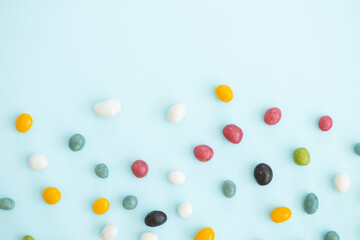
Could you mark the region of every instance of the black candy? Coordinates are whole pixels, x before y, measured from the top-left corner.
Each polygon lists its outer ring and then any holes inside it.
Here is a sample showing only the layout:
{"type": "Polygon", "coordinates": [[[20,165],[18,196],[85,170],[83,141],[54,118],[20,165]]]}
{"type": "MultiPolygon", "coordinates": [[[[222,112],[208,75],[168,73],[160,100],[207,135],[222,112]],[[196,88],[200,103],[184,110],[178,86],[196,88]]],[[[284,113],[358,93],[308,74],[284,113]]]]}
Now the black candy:
{"type": "Polygon", "coordinates": [[[271,167],[264,163],[261,163],[256,166],[254,170],[254,175],[255,179],[259,185],[266,185],[270,183],[273,177],[273,173],[271,167]]]}
{"type": "Polygon", "coordinates": [[[167,221],[167,216],[164,212],[160,211],[151,211],[145,218],[145,224],[150,227],[154,227],[159,226],[163,224],[167,221]]]}

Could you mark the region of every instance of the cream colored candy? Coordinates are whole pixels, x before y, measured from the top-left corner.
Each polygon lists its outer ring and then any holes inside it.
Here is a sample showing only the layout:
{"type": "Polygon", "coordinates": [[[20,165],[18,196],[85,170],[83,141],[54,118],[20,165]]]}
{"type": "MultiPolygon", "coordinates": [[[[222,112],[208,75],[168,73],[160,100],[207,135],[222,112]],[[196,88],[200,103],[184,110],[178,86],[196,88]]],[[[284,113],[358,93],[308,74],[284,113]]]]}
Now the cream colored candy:
{"type": "Polygon", "coordinates": [[[146,232],[142,234],[141,239],[142,240],[159,240],[158,236],[154,233],[152,232],[146,232]]]}
{"type": "Polygon", "coordinates": [[[351,185],[351,181],[350,177],[346,174],[342,173],[335,176],[334,182],[334,186],[338,192],[343,193],[345,193],[350,189],[351,185]]]}
{"type": "Polygon", "coordinates": [[[102,117],[107,118],[115,117],[120,111],[121,109],[121,105],[118,101],[114,99],[110,99],[96,104],[93,109],[96,114],[102,117]]]}
{"type": "Polygon", "coordinates": [[[36,170],[40,170],[46,168],[48,165],[48,161],[45,156],[44,156],[40,154],[35,154],[31,156],[29,160],[29,165],[32,169],[36,170]]]}
{"type": "Polygon", "coordinates": [[[168,176],[168,180],[174,185],[180,185],[184,183],[186,179],[186,177],[184,173],[180,171],[173,171],[175,172],[171,172],[168,176]]]}
{"type": "Polygon", "coordinates": [[[169,110],[167,116],[167,120],[171,123],[178,123],[182,121],[186,114],[186,106],[183,104],[174,104],[169,110]]]}
{"type": "Polygon", "coordinates": [[[103,240],[113,240],[117,237],[118,233],[118,228],[114,225],[110,224],[108,225],[104,228],[102,232],[102,236],[103,240]]]}
{"type": "Polygon", "coordinates": [[[178,215],[182,218],[187,218],[191,216],[193,211],[193,208],[191,204],[187,203],[185,203],[181,204],[178,208],[178,215]]]}

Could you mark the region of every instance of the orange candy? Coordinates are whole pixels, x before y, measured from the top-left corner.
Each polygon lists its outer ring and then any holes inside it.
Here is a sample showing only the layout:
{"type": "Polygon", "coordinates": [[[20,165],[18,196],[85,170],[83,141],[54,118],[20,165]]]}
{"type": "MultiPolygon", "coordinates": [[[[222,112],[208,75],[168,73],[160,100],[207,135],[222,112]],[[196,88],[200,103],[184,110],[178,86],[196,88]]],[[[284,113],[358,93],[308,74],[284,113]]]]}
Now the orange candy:
{"type": "Polygon", "coordinates": [[[290,219],[290,218],[292,214],[290,209],[286,207],[278,207],[271,212],[270,216],[273,222],[278,223],[284,222],[290,219]]]}
{"type": "Polygon", "coordinates": [[[105,213],[109,210],[110,206],[110,205],[109,201],[105,198],[100,198],[95,201],[93,205],[93,209],[94,213],[99,214],[97,215],[101,215],[105,213]]]}
{"type": "Polygon", "coordinates": [[[220,85],[215,89],[215,93],[218,99],[224,102],[230,102],[233,98],[233,94],[232,90],[229,86],[225,85],[220,85]]]}
{"type": "Polygon", "coordinates": [[[32,118],[29,114],[25,113],[19,115],[16,121],[16,129],[20,132],[24,133],[28,131],[31,127],[33,122],[32,118]]]}
{"type": "Polygon", "coordinates": [[[215,238],[215,233],[212,228],[208,228],[210,227],[206,228],[205,228],[199,231],[195,237],[194,240],[214,240],[215,238]]]}
{"type": "Polygon", "coordinates": [[[59,202],[61,198],[61,194],[59,190],[57,188],[53,187],[49,187],[44,190],[42,195],[44,200],[46,203],[51,205],[55,204],[59,202]]]}

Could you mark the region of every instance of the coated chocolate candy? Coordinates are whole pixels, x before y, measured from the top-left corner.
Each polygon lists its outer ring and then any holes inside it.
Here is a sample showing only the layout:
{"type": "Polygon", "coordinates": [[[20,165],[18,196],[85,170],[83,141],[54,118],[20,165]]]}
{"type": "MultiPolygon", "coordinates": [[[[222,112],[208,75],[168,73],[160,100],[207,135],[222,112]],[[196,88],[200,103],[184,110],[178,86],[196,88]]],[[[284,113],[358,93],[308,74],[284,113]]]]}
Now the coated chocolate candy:
{"type": "Polygon", "coordinates": [[[261,163],[256,166],[254,170],[254,175],[255,179],[259,185],[266,185],[270,183],[273,177],[273,172],[271,168],[271,167],[264,163],[261,163]]]}
{"type": "Polygon", "coordinates": [[[319,204],[318,197],[313,193],[309,193],[306,197],[304,203],[304,209],[307,214],[314,214],[317,210],[319,206],[319,204]]]}
{"type": "Polygon", "coordinates": [[[145,224],[150,227],[155,227],[159,226],[163,224],[167,221],[167,216],[164,212],[160,211],[151,211],[145,218],[145,224]]]}

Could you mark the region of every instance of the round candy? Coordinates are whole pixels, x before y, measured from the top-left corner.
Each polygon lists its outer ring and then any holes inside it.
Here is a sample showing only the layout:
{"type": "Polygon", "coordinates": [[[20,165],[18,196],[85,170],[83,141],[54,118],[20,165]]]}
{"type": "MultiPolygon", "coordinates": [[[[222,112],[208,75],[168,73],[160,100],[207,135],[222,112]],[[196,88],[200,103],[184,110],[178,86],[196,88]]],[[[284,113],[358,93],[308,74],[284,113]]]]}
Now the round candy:
{"type": "Polygon", "coordinates": [[[97,215],[101,215],[105,213],[109,210],[110,206],[110,205],[109,201],[105,198],[99,198],[101,199],[97,199],[93,204],[93,209],[94,213],[99,214],[97,215]]]}
{"type": "Polygon", "coordinates": [[[192,215],[193,209],[192,205],[188,203],[185,203],[181,204],[178,208],[178,215],[182,218],[188,218],[192,215]]]}
{"type": "Polygon", "coordinates": [[[15,206],[15,201],[9,198],[1,198],[0,201],[0,209],[5,210],[12,210],[15,206]]]}
{"type": "Polygon", "coordinates": [[[33,123],[32,117],[29,114],[25,113],[24,113],[19,115],[16,121],[16,129],[20,132],[24,133],[28,131],[31,127],[33,123]]]}
{"type": "Polygon", "coordinates": [[[273,172],[270,166],[264,163],[261,163],[256,166],[254,170],[254,175],[255,179],[259,185],[266,185],[270,183],[273,177],[273,172]]]}
{"type": "Polygon", "coordinates": [[[340,237],[337,232],[333,231],[330,231],[326,233],[324,239],[325,240],[340,240],[340,237]]]}
{"type": "Polygon", "coordinates": [[[150,227],[154,227],[159,226],[163,224],[167,221],[167,216],[164,212],[160,211],[151,211],[145,218],[145,224],[150,227]]]}
{"type": "Polygon", "coordinates": [[[235,183],[230,180],[225,180],[227,181],[224,181],[222,188],[224,196],[228,198],[232,198],[236,193],[236,187],[235,183]]]}
{"type": "Polygon", "coordinates": [[[232,143],[237,144],[242,140],[243,136],[243,131],[237,126],[233,124],[232,124],[225,126],[223,130],[223,134],[226,139],[232,143]]]}
{"type": "Polygon", "coordinates": [[[186,106],[183,104],[174,104],[168,111],[167,116],[167,120],[171,123],[178,123],[182,121],[186,114],[186,106]]]}
{"type": "Polygon", "coordinates": [[[73,151],[79,151],[84,147],[85,143],[85,138],[80,134],[74,134],[69,140],[69,148],[73,151]]]}
{"type": "Polygon", "coordinates": [[[286,207],[278,207],[271,212],[270,216],[273,222],[278,223],[280,223],[289,220],[292,214],[290,209],[286,207]]]}
{"type": "Polygon", "coordinates": [[[122,203],[123,207],[127,210],[132,210],[136,208],[138,203],[138,201],[136,197],[137,196],[129,195],[124,198],[122,203]]]}
{"type": "Polygon", "coordinates": [[[35,240],[32,236],[28,235],[27,235],[22,239],[25,240],[35,240]]]}
{"type": "Polygon", "coordinates": [[[168,176],[168,180],[174,185],[180,185],[184,183],[186,179],[186,175],[183,172],[179,171],[173,171],[175,172],[171,172],[168,176]]]}
{"type": "Polygon", "coordinates": [[[305,166],[309,164],[310,162],[310,155],[307,149],[302,147],[303,148],[299,148],[294,151],[293,156],[294,160],[297,165],[305,166]]]}
{"type": "Polygon", "coordinates": [[[110,224],[106,226],[105,227],[102,232],[102,236],[103,240],[113,240],[117,237],[118,233],[118,228],[114,225],[110,224]]]}
{"type": "Polygon", "coordinates": [[[334,186],[338,192],[343,193],[345,193],[350,189],[351,185],[351,181],[350,177],[346,174],[342,173],[335,176],[334,182],[334,186]]]}
{"type": "Polygon", "coordinates": [[[276,108],[271,108],[267,110],[264,116],[264,122],[269,125],[274,125],[278,123],[280,121],[282,114],[280,109],[275,107],[276,108]]]}
{"type": "Polygon", "coordinates": [[[306,197],[304,203],[304,209],[307,214],[314,214],[317,210],[319,206],[319,201],[317,196],[313,193],[309,193],[306,197]]]}
{"type": "Polygon", "coordinates": [[[141,240],[159,240],[158,236],[156,234],[152,232],[148,231],[148,232],[143,233],[141,237],[141,240]]]}
{"type": "Polygon", "coordinates": [[[199,231],[196,235],[194,239],[195,240],[214,240],[215,238],[215,233],[213,229],[208,227],[209,228],[205,228],[199,231]]]}
{"type": "Polygon", "coordinates": [[[59,202],[61,198],[61,194],[59,190],[57,188],[53,187],[47,187],[43,192],[42,196],[44,200],[46,203],[51,205],[55,204],[59,202]]]}
{"type": "Polygon", "coordinates": [[[224,102],[230,102],[233,98],[233,94],[232,90],[229,86],[225,85],[220,85],[215,89],[215,93],[218,99],[224,102]]]}
{"type": "Polygon", "coordinates": [[[40,154],[35,154],[31,156],[29,160],[29,165],[32,169],[36,170],[40,170],[45,168],[49,165],[48,164],[47,158],[40,154]]]}
{"type": "Polygon", "coordinates": [[[357,143],[354,148],[355,153],[360,156],[360,143],[357,143]]]}
{"type": "Polygon", "coordinates": [[[131,169],[134,175],[139,178],[142,178],[146,176],[148,172],[149,168],[146,162],[142,160],[137,160],[132,164],[131,169]]]}
{"type": "Polygon", "coordinates": [[[206,145],[199,145],[194,148],[194,154],[197,159],[202,162],[206,162],[210,160],[213,156],[214,152],[212,148],[206,145]]]}
{"type": "Polygon", "coordinates": [[[98,164],[95,168],[95,172],[98,177],[103,178],[107,178],[109,175],[109,170],[106,164],[102,163],[98,164]]]}
{"type": "Polygon", "coordinates": [[[327,131],[330,130],[333,124],[333,121],[331,117],[329,116],[322,116],[320,119],[318,124],[320,129],[323,131],[327,131]]]}
{"type": "Polygon", "coordinates": [[[120,111],[121,109],[121,105],[118,101],[114,99],[110,99],[96,104],[93,109],[96,114],[102,117],[107,118],[115,117],[120,111]]]}

